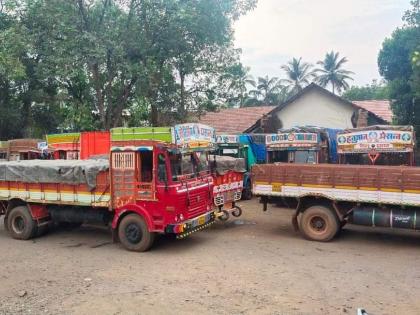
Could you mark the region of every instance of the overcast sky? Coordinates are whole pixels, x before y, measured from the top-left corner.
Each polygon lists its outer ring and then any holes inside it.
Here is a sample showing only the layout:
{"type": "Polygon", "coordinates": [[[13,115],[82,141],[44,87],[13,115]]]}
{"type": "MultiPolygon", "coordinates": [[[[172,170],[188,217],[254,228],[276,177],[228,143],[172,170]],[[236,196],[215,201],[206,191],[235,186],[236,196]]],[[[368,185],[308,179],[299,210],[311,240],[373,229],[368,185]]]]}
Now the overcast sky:
{"type": "Polygon", "coordinates": [[[380,78],[377,67],[377,56],[385,37],[389,37],[395,28],[402,25],[402,16],[405,11],[410,8],[409,0],[259,0],[257,8],[240,19],[235,26],[235,47],[243,49],[242,62],[247,66],[251,67],[251,73],[254,77],[266,75],[279,77],[283,75],[279,67],[293,57],[302,57],[305,61],[313,63],[323,58],[326,52],[333,50],[348,58],[347,69],[355,72],[353,84],[358,85],[370,83],[374,79],[380,78]]]}

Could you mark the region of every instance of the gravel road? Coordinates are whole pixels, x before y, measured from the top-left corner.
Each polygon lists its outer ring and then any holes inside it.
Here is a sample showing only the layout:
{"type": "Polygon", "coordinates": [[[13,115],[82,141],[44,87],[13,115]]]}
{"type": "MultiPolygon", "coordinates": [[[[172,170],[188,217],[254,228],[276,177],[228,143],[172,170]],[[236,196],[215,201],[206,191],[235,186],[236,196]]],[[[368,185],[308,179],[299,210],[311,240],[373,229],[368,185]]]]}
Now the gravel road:
{"type": "Polygon", "coordinates": [[[330,243],[317,243],[304,240],[294,232],[290,222],[292,211],[271,206],[267,212],[262,212],[257,200],[242,203],[245,212],[241,218],[213,225],[210,229],[199,232],[184,240],[161,237],[152,251],[145,253],[126,252],[117,244],[111,244],[109,230],[85,226],[71,231],[55,231],[43,237],[29,241],[11,240],[1,224],[0,229],[0,314],[265,314],[356,314],[357,307],[362,307],[374,315],[398,314],[411,315],[420,314],[420,233],[363,228],[350,226],[345,228],[338,239],[330,243]]]}

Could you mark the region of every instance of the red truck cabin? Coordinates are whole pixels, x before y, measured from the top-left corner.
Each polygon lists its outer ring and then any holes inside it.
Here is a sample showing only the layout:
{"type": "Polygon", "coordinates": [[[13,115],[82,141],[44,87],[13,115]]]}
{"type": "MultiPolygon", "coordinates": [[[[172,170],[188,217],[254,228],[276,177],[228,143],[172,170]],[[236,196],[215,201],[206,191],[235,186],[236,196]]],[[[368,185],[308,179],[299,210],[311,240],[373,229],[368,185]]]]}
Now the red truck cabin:
{"type": "Polygon", "coordinates": [[[200,161],[195,152],[181,152],[175,146],[159,141],[136,141],[136,146],[113,147],[111,154],[111,181],[112,207],[116,212],[112,225],[115,230],[121,217],[131,212],[137,213],[144,217],[151,232],[166,233],[174,233],[182,237],[214,220],[214,215],[212,209],[212,198],[213,180],[206,164],[200,161]]]}

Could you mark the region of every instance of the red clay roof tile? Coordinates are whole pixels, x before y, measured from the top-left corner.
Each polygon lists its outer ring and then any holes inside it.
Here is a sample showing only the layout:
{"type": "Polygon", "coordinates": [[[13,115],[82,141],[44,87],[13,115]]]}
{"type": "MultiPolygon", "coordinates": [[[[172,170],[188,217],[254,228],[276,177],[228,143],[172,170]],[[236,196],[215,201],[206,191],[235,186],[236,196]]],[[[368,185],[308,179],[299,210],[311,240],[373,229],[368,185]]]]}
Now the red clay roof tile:
{"type": "Polygon", "coordinates": [[[209,112],[202,116],[198,122],[211,126],[217,130],[215,131],[219,133],[230,134],[237,134],[242,133],[258,121],[262,117],[267,114],[275,108],[275,106],[254,106],[256,107],[233,108],[223,109],[218,112],[209,112]]]}
{"type": "Polygon", "coordinates": [[[390,101],[386,100],[370,100],[366,101],[353,101],[354,104],[372,113],[390,123],[392,122],[393,115],[391,110],[390,101]]]}

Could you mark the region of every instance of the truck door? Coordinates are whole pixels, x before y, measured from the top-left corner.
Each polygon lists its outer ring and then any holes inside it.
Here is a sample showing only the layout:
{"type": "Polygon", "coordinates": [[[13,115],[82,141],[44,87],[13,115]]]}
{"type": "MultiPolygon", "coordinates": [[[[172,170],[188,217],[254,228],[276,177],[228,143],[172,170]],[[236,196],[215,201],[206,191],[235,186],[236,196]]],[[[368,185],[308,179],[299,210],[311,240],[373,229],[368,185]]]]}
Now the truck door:
{"type": "Polygon", "coordinates": [[[135,152],[113,152],[111,156],[111,167],[112,197],[113,209],[122,207],[127,204],[135,202],[136,188],[135,186],[136,182],[136,165],[135,152]]]}
{"type": "Polygon", "coordinates": [[[154,200],[155,197],[153,181],[153,150],[144,150],[146,151],[134,152],[113,152],[111,156],[111,170],[112,192],[113,208],[119,208],[127,204],[136,202],[136,200],[154,200]]]}

